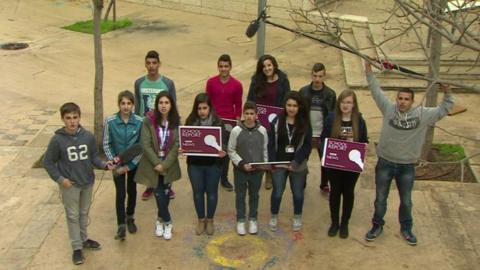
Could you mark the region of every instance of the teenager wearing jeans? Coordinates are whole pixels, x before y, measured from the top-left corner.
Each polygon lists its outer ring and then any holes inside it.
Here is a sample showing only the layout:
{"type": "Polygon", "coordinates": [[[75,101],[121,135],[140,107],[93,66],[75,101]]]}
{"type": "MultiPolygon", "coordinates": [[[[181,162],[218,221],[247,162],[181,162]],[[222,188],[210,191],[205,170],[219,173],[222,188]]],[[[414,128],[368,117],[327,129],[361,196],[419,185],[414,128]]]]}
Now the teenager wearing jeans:
{"type": "Polygon", "coordinates": [[[294,91],[287,93],[285,100],[284,111],[278,118],[273,121],[269,134],[269,161],[292,161],[288,168],[275,169],[272,173],[273,190],[271,194],[271,218],[269,224],[270,231],[277,231],[277,216],[279,212],[281,201],[288,177],[290,181],[290,187],[292,192],[294,208],[293,231],[299,231],[302,226],[301,214],[303,210],[305,185],[308,171],[307,163],[311,148],[312,131],[307,111],[299,93],[294,91]]]}
{"type": "Polygon", "coordinates": [[[248,232],[255,235],[258,231],[257,220],[257,213],[259,201],[259,193],[263,172],[255,169],[250,163],[264,162],[268,162],[268,152],[267,148],[268,140],[268,136],[266,130],[257,120],[257,108],[254,102],[248,101],[244,104],[243,111],[243,119],[232,131],[228,146],[228,154],[234,165],[234,181],[236,200],[237,233],[240,235],[246,235],[246,194],[248,189],[249,205],[249,210],[248,215],[249,225],[248,232]]]}
{"type": "MultiPolygon", "coordinates": [[[[227,154],[222,150],[218,152],[219,157],[197,156],[187,156],[187,167],[193,194],[193,199],[198,221],[195,233],[200,236],[205,230],[208,235],[214,234],[214,216],[218,200],[218,188],[221,172],[222,174],[222,159],[227,154]],[[205,195],[207,199],[206,204],[207,208],[205,213],[205,195]]],[[[213,126],[222,128],[222,135],[225,135],[223,122],[216,114],[212,106],[211,98],[205,93],[200,93],[195,98],[192,110],[186,121],[186,126],[213,126]]],[[[223,140],[224,136],[222,136],[222,149],[226,149],[226,142],[223,140]]],[[[181,148],[178,152],[182,153],[181,148]]]]}
{"type": "MultiPolygon", "coordinates": [[[[334,138],[348,141],[352,141],[364,143],[368,143],[367,130],[365,121],[360,114],[357,99],[355,93],[349,89],[341,92],[336,103],[335,112],[326,119],[325,125],[321,137],[323,142],[327,138],[334,138]]],[[[331,186],[329,200],[331,224],[327,234],[332,237],[336,235],[340,229],[340,238],[347,238],[349,234],[348,226],[354,203],[354,191],[356,183],[359,177],[359,173],[334,169],[327,169],[327,175],[330,181],[331,186]],[[339,220],[340,216],[340,206],[342,200],[342,210],[341,221],[339,220]]]]}
{"type": "Polygon", "coordinates": [[[401,236],[412,246],[417,244],[417,238],[412,231],[413,223],[412,210],[413,206],[411,196],[414,183],[415,171],[415,164],[419,159],[424,142],[427,128],[446,116],[452,108],[454,103],[450,88],[445,85],[440,85],[440,89],[444,92],[442,103],[438,106],[429,108],[421,106],[413,107],[414,93],[411,89],[401,89],[397,92],[396,103],[392,102],[386,97],[374,75],[369,63],[365,63],[367,79],[372,96],[383,116],[383,123],[377,150],[378,159],[375,171],[376,197],[374,205],[375,211],[372,220],[372,226],[365,236],[366,241],[373,241],[382,233],[385,222],[384,218],[387,208],[387,200],[393,178],[395,178],[400,197],[399,218],[401,236]]]}
{"type": "MultiPolygon", "coordinates": [[[[139,143],[140,132],[142,125],[142,118],[133,112],[135,98],[132,92],[126,90],[119,93],[118,98],[118,103],[119,111],[106,119],[104,127],[103,142],[103,148],[107,158],[111,160],[116,156],[133,145],[139,143]]],[[[116,204],[117,224],[118,226],[116,238],[123,240],[126,235],[126,229],[128,228],[129,233],[136,233],[137,227],[134,221],[134,216],[136,204],[137,189],[134,180],[136,169],[140,156],[118,168],[114,171],[113,176],[116,193],[116,204]],[[125,198],[128,193],[127,207],[125,212],[125,198]]]]}
{"type": "Polygon", "coordinates": [[[155,187],[155,195],[158,210],[155,231],[156,236],[162,237],[166,240],[171,239],[173,226],[169,209],[170,197],[168,194],[172,183],[181,178],[181,172],[178,160],[179,137],[178,130],[180,119],[176,106],[172,97],[165,91],[158,94],[155,100],[155,110],[147,114],[143,121],[140,141],[143,147],[143,154],[138,166],[135,181],[146,186],[155,187]]]}

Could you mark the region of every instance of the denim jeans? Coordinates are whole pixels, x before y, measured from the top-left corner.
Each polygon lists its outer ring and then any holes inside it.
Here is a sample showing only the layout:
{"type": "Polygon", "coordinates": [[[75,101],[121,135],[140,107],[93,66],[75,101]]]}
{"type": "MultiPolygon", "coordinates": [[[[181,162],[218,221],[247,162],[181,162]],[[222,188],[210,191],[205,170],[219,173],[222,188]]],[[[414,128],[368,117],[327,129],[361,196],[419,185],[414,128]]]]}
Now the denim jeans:
{"type": "Polygon", "coordinates": [[[271,195],[271,214],[277,215],[279,211],[283,193],[285,189],[287,178],[288,177],[290,181],[290,187],[292,192],[294,208],[294,215],[301,215],[302,213],[304,201],[304,194],[306,179],[307,171],[299,172],[291,172],[285,169],[279,169],[272,172],[272,179],[273,189],[271,195]]]}
{"type": "Polygon", "coordinates": [[[170,188],[171,185],[167,184],[165,184],[164,180],[164,176],[160,175],[159,175],[158,179],[158,183],[154,193],[156,198],[157,208],[158,208],[157,217],[161,219],[166,223],[170,223],[171,222],[171,218],[168,207],[169,206],[170,198],[169,194],[170,188]]]}
{"type": "Polygon", "coordinates": [[[236,197],[236,216],[238,222],[244,222],[246,219],[246,193],[248,189],[249,203],[249,220],[257,220],[257,215],[259,200],[259,192],[261,185],[261,181],[263,176],[263,172],[259,171],[249,172],[249,173],[242,171],[238,168],[234,168],[234,185],[236,197]]]}
{"type": "MultiPolygon", "coordinates": [[[[221,158],[221,176],[220,178],[222,182],[228,181],[228,175],[230,160],[228,155],[225,155],[225,157],[221,158]]],[[[229,137],[230,136],[230,132],[226,132],[226,136],[223,138],[222,139],[226,140],[225,144],[228,145],[229,137]]]]}
{"type": "Polygon", "coordinates": [[[206,217],[210,219],[214,217],[215,211],[217,206],[218,196],[218,186],[220,178],[221,171],[221,167],[216,165],[209,166],[193,165],[189,164],[187,169],[190,181],[192,187],[194,204],[197,215],[199,219],[205,219],[205,193],[207,197],[207,210],[206,217]]]}
{"type": "Polygon", "coordinates": [[[125,174],[114,176],[114,182],[116,190],[116,207],[117,221],[117,225],[126,224],[126,217],[133,217],[135,212],[137,191],[136,186],[136,182],[134,182],[134,178],[136,171],[136,169],[130,171],[125,174]],[[128,193],[127,207],[125,212],[125,199],[128,193]]]}
{"type": "Polygon", "coordinates": [[[414,164],[399,164],[388,161],[379,157],[375,169],[376,197],[374,205],[375,207],[375,211],[372,222],[383,226],[385,223],[384,218],[387,208],[387,200],[392,180],[394,177],[397,185],[400,198],[399,216],[399,220],[402,230],[411,230],[413,225],[412,210],[413,205],[412,203],[411,196],[414,183],[415,172],[415,168],[414,164]]]}

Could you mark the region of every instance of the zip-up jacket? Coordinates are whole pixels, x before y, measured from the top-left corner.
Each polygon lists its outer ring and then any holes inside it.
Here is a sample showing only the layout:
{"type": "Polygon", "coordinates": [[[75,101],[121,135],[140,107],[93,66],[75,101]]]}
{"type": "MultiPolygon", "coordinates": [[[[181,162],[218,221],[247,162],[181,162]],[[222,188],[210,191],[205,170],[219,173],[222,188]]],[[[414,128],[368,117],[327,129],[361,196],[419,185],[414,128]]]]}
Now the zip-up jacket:
{"type": "Polygon", "coordinates": [[[268,137],[266,129],[260,125],[259,121],[256,121],[254,128],[249,128],[244,125],[244,121],[240,121],[238,125],[233,128],[229,138],[228,149],[228,154],[234,165],[239,169],[244,170],[244,165],[249,163],[262,162],[268,162],[268,137]]]}

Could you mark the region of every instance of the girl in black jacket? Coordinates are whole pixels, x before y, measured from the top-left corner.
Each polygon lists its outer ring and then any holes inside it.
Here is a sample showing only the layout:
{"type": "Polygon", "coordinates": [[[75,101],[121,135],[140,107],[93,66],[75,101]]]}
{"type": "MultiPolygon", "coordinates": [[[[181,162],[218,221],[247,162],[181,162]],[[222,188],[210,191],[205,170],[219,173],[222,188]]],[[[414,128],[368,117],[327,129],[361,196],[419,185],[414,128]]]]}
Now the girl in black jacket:
{"type": "MultiPolygon", "coordinates": [[[[368,143],[367,131],[366,124],[359,111],[356,95],[352,90],[344,90],[338,97],[334,114],[330,114],[327,119],[321,136],[322,142],[327,138],[333,138],[364,143],[368,143]]],[[[348,238],[348,224],[352,212],[354,201],[354,193],[355,185],[360,173],[333,169],[328,169],[327,174],[330,181],[331,189],[329,201],[331,216],[331,225],[328,231],[328,235],[332,237],[336,235],[340,229],[340,238],[348,238]],[[340,200],[343,195],[342,215],[341,222],[339,222],[340,200]]]]}

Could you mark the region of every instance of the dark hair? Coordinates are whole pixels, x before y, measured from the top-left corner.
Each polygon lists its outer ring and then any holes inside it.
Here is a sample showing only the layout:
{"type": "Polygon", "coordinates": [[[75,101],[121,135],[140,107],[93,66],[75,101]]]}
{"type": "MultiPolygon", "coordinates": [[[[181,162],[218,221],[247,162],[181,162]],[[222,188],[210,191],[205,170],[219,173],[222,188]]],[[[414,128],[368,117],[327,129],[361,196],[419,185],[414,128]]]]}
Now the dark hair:
{"type": "Polygon", "coordinates": [[[172,130],[177,128],[179,126],[180,122],[180,117],[175,102],[168,92],[169,91],[162,91],[160,92],[159,92],[155,100],[155,105],[154,112],[155,120],[157,123],[157,125],[161,126],[162,124],[162,117],[160,112],[158,109],[158,105],[160,98],[164,97],[168,98],[171,104],[171,108],[168,114],[167,118],[168,124],[168,128],[172,130]]]}
{"type": "Polygon", "coordinates": [[[191,112],[187,118],[185,124],[188,125],[192,125],[197,122],[198,118],[199,120],[198,113],[198,106],[202,103],[207,103],[208,106],[210,110],[210,115],[212,115],[214,119],[218,119],[218,117],[215,111],[210,98],[207,93],[199,93],[195,98],[191,112]]]}
{"type": "Polygon", "coordinates": [[[323,63],[315,63],[312,68],[312,73],[317,72],[324,70],[326,71],[325,67],[323,63]]]}
{"type": "Polygon", "coordinates": [[[411,94],[412,100],[413,102],[414,98],[414,93],[413,89],[405,87],[404,88],[400,88],[397,93],[397,97],[399,93],[407,93],[411,94]]]}
{"type": "Polygon", "coordinates": [[[68,102],[64,104],[60,107],[60,113],[62,118],[63,118],[65,114],[72,113],[78,113],[79,117],[81,115],[81,111],[79,106],[76,104],[72,102],[68,102]]]}
{"type": "Polygon", "coordinates": [[[247,110],[253,109],[255,112],[256,114],[257,112],[257,107],[255,102],[253,101],[247,101],[244,103],[243,110],[245,112],[247,110]]]}
{"type": "Polygon", "coordinates": [[[146,61],[149,58],[153,58],[158,60],[159,62],[160,60],[159,55],[157,51],[153,50],[151,50],[146,54],[145,59],[146,61]]]}
{"type": "Polygon", "coordinates": [[[260,57],[257,62],[256,69],[256,70],[252,78],[252,82],[254,82],[256,87],[255,87],[254,91],[255,95],[256,98],[260,98],[264,96],[266,91],[267,85],[267,78],[263,71],[264,65],[264,61],[269,60],[270,60],[274,68],[274,74],[278,74],[280,70],[278,68],[278,64],[276,60],[273,56],[267,54],[260,57]]]}
{"type": "Polygon", "coordinates": [[[217,64],[218,66],[219,62],[223,61],[221,62],[228,62],[231,67],[232,65],[232,63],[230,55],[226,54],[222,54],[218,59],[217,64]]]}
{"type": "Polygon", "coordinates": [[[335,116],[332,127],[331,136],[333,138],[340,138],[340,131],[342,119],[342,112],[340,108],[342,100],[352,95],[354,108],[353,106],[351,117],[353,134],[354,138],[354,142],[359,140],[359,130],[360,114],[356,95],[353,90],[345,90],[340,93],[337,99],[335,107],[335,116]]]}
{"type": "Polygon", "coordinates": [[[135,99],[134,95],[131,91],[127,90],[124,90],[118,94],[117,102],[119,105],[123,98],[125,98],[129,100],[134,104],[135,104],[135,99]]]}
{"type": "MultiPolygon", "coordinates": [[[[307,132],[307,130],[310,124],[309,115],[303,99],[300,94],[296,91],[288,91],[285,97],[284,104],[283,108],[284,108],[283,112],[280,114],[278,122],[279,127],[285,126],[287,115],[286,105],[288,100],[295,100],[298,106],[298,111],[295,117],[295,134],[299,134],[301,135],[307,132]]],[[[284,131],[283,128],[278,131],[284,131]]]]}

